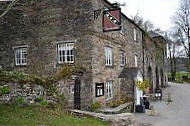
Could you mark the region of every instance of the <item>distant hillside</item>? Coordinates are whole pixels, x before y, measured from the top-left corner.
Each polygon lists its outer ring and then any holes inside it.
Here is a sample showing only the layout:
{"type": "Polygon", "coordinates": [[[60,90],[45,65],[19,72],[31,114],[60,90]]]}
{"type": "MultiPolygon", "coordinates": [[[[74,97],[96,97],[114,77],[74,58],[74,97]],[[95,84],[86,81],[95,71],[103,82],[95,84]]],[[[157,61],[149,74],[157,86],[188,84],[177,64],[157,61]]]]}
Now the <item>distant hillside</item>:
{"type": "MultiPolygon", "coordinates": [[[[183,71],[188,72],[187,66],[188,60],[187,58],[177,58],[176,61],[177,72],[182,72],[183,71]]],[[[168,72],[171,72],[170,61],[170,59],[167,59],[167,66],[168,72]]]]}

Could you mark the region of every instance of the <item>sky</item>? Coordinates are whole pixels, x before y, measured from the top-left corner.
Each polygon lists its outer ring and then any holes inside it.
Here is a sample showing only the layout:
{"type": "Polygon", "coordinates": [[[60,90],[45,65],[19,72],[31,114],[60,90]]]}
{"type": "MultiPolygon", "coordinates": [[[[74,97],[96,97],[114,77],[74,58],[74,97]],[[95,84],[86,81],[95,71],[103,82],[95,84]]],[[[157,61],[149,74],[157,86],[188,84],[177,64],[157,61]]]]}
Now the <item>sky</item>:
{"type": "Polygon", "coordinates": [[[130,18],[132,16],[136,15],[137,13],[146,20],[149,20],[153,23],[156,28],[159,28],[164,31],[168,30],[173,27],[172,24],[172,19],[171,21],[172,16],[176,11],[177,8],[179,4],[179,0],[108,0],[111,2],[117,2],[122,3],[120,4],[126,3],[126,6],[121,7],[124,14],[130,18]]]}

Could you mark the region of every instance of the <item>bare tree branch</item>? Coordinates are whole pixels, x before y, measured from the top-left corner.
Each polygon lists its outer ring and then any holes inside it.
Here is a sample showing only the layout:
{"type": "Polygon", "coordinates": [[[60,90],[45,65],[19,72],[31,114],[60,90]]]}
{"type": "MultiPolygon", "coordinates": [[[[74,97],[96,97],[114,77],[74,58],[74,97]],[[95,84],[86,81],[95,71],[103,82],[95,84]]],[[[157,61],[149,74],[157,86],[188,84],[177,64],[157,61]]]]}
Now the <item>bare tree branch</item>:
{"type": "Polygon", "coordinates": [[[12,7],[20,0],[12,0],[12,1],[7,7],[4,12],[0,15],[0,19],[1,18],[8,13],[9,10],[13,8],[12,7]]]}

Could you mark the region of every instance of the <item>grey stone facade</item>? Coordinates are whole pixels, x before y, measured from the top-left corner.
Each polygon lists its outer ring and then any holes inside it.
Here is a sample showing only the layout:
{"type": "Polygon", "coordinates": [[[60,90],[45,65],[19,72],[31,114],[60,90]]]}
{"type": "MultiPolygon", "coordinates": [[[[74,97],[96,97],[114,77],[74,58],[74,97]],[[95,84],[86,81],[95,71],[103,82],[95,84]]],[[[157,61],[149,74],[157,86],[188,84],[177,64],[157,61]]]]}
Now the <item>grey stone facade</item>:
{"type": "MultiPolygon", "coordinates": [[[[4,70],[8,70],[21,71],[30,74],[37,74],[41,76],[47,76],[52,75],[60,68],[61,64],[58,63],[57,45],[60,43],[73,42],[74,44],[75,58],[75,63],[71,65],[80,64],[85,68],[85,72],[80,76],[77,75],[70,80],[65,80],[60,82],[60,86],[64,94],[66,94],[66,98],[70,107],[73,108],[74,104],[74,93],[72,92],[76,77],[81,80],[80,94],[80,99],[81,109],[90,109],[90,107],[93,102],[100,101],[104,107],[111,101],[116,100],[121,100],[123,97],[134,96],[134,90],[129,89],[133,84],[132,80],[127,80],[124,78],[118,78],[124,67],[135,67],[135,54],[138,58],[137,66],[143,71],[143,69],[147,68],[147,64],[143,63],[143,39],[143,30],[123,14],[122,13],[123,27],[124,27],[123,32],[119,31],[103,32],[102,27],[102,17],[103,15],[102,10],[97,20],[94,20],[94,11],[100,9],[112,7],[110,3],[105,0],[53,0],[55,1],[47,0],[46,1],[30,2],[24,2],[25,7],[18,11],[11,11],[5,16],[1,22],[1,26],[0,39],[1,43],[0,64],[4,70]],[[23,66],[15,66],[14,48],[20,47],[21,46],[27,46],[27,65],[23,66]],[[106,66],[105,61],[105,47],[110,47],[112,50],[113,58],[113,62],[111,66],[106,66]],[[96,97],[96,83],[103,83],[104,89],[104,95],[100,97],[96,97]],[[112,84],[112,98],[108,99],[106,98],[107,94],[107,84],[110,80],[112,84]],[[126,56],[126,61],[125,66],[121,66],[121,58],[120,51],[124,52],[126,56]],[[138,35],[137,37],[137,41],[134,40],[134,27],[138,35]],[[11,15],[16,13],[18,18],[11,17],[11,15]]],[[[160,65],[158,69],[159,73],[164,64],[162,63],[156,62],[156,57],[154,54],[150,64],[153,70],[153,76],[155,76],[155,64],[160,65]]],[[[152,38],[150,41],[153,50],[157,48],[152,43],[152,38]]],[[[147,55],[151,55],[152,51],[146,51],[147,55]]],[[[144,70],[145,76],[147,70],[144,70]]]]}

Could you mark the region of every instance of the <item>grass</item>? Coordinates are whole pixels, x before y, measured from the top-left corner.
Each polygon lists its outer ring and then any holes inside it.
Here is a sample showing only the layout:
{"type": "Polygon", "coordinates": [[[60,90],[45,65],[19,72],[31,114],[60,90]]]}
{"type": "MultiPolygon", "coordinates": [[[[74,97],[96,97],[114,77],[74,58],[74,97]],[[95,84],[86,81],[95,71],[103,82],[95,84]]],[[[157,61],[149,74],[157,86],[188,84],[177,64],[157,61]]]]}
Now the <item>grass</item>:
{"type": "Polygon", "coordinates": [[[63,113],[61,114],[57,114],[51,109],[46,109],[39,107],[30,106],[26,107],[10,106],[11,105],[0,104],[0,125],[14,125],[35,126],[39,125],[52,126],[107,126],[110,124],[93,118],[88,117],[84,118],[79,117],[63,113]]]}

